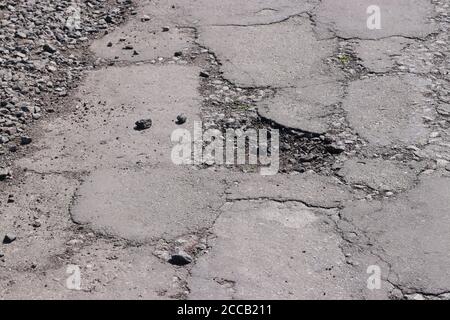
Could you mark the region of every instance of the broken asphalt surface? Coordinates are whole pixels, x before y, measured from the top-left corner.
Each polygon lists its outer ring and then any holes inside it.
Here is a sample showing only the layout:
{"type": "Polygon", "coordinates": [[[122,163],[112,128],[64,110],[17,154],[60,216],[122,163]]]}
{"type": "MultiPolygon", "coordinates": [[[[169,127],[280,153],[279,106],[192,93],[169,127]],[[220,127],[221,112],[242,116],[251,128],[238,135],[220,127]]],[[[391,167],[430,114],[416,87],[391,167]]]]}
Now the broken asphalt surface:
{"type": "Polygon", "coordinates": [[[0,185],[0,235],[14,233],[15,241],[0,245],[0,298],[130,299],[450,299],[450,201],[449,1],[380,0],[382,30],[368,30],[366,9],[373,1],[296,0],[266,1],[205,0],[191,1],[141,0],[127,22],[90,44],[94,63],[77,88],[59,101],[66,107],[34,124],[30,132],[33,142],[22,156],[15,158],[0,185]],[[281,134],[281,171],[273,176],[262,176],[251,167],[213,166],[178,166],[172,163],[170,135],[177,127],[192,130],[193,122],[202,120],[206,128],[278,128],[281,134]],[[81,290],[69,290],[66,286],[68,264],[81,267],[81,290]],[[368,267],[376,265],[381,269],[381,287],[372,291],[367,287],[368,267]],[[139,131],[133,129],[136,120],[151,117],[151,128],[139,131]],[[183,125],[174,123],[181,113],[188,119],[183,125]]]}

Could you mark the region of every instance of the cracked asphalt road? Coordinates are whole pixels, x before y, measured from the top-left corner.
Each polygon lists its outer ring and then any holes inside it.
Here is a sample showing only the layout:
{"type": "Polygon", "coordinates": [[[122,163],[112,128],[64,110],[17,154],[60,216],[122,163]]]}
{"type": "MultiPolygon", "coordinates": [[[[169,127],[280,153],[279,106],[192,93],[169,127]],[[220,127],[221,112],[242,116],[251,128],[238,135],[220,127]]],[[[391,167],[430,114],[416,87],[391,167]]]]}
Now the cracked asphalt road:
{"type": "Polygon", "coordinates": [[[126,23],[91,44],[95,68],[86,71],[84,81],[63,100],[66,110],[41,120],[32,129],[33,145],[13,163],[14,180],[0,183],[0,236],[12,232],[18,238],[10,244],[0,244],[0,299],[450,299],[450,68],[449,49],[450,3],[445,0],[377,0],[381,13],[381,30],[371,30],[365,25],[372,0],[245,0],[200,0],[192,1],[140,0],[135,13],[126,23]],[[264,177],[251,167],[219,166],[177,166],[171,162],[171,133],[178,128],[192,129],[193,121],[202,121],[206,128],[278,128],[281,133],[279,174],[264,177]],[[81,290],[69,290],[66,285],[68,264],[81,268],[81,290]],[[368,289],[369,266],[380,267],[381,287],[368,289]],[[133,130],[134,122],[147,116],[152,118],[152,128],[142,131],[133,130]],[[174,253],[189,259],[182,265],[172,264],[174,253]],[[183,112],[189,121],[178,126],[174,120],[183,112]]]}

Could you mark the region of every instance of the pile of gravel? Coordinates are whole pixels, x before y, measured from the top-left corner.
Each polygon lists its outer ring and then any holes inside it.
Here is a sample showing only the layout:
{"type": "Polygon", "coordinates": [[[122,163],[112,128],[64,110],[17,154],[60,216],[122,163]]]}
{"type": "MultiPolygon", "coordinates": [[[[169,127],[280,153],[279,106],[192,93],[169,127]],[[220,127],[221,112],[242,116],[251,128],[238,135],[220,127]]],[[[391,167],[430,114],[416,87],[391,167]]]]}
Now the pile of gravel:
{"type": "Polygon", "coordinates": [[[0,0],[0,157],[10,152],[16,151],[24,137],[27,125],[60,107],[55,102],[57,98],[66,96],[70,89],[74,87],[85,69],[93,63],[89,61],[91,56],[87,52],[89,39],[105,33],[124,20],[132,10],[133,5],[131,0],[29,0],[0,0]]]}

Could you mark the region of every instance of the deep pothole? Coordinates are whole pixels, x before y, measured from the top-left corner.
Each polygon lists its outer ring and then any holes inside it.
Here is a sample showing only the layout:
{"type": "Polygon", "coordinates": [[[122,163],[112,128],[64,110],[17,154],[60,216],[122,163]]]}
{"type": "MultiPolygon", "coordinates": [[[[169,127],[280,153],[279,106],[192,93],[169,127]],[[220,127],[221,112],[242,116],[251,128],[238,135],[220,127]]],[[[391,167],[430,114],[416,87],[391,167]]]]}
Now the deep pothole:
{"type": "MultiPolygon", "coordinates": [[[[204,69],[200,76],[201,78],[200,93],[203,98],[201,110],[203,125],[203,130],[215,129],[225,133],[228,129],[240,130],[245,133],[249,130],[267,130],[269,139],[274,129],[279,131],[279,172],[284,173],[313,171],[324,174],[331,174],[332,168],[338,155],[349,150],[351,146],[339,141],[330,133],[340,131],[333,128],[330,132],[322,135],[310,133],[281,126],[270,119],[263,118],[257,113],[258,103],[263,100],[274,97],[276,93],[276,89],[269,87],[250,88],[237,86],[224,78],[220,69],[220,64],[214,55],[208,51],[201,58],[204,69]]],[[[234,165],[237,169],[246,172],[256,171],[261,164],[255,165],[234,165]]],[[[249,152],[249,144],[247,140],[246,145],[246,157],[249,152]]],[[[272,152],[269,145],[268,153],[272,152]]]]}

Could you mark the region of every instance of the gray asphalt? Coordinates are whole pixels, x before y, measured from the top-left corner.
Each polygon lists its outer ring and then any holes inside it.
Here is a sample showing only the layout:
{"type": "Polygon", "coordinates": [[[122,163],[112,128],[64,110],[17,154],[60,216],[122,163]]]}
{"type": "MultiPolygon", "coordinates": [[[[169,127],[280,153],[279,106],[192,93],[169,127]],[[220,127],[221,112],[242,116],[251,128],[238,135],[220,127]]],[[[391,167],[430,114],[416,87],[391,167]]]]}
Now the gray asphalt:
{"type": "MultiPolygon", "coordinates": [[[[450,299],[450,156],[449,1],[380,0],[381,30],[370,30],[366,24],[370,0],[253,0],[141,1],[130,21],[90,45],[97,64],[68,98],[66,114],[41,121],[36,127],[35,145],[26,156],[15,160],[14,172],[21,172],[18,183],[7,184],[0,192],[3,200],[14,194],[14,202],[0,201],[0,234],[14,232],[18,237],[13,243],[0,245],[0,298],[132,299],[450,299]],[[171,133],[178,128],[192,129],[195,120],[214,126],[220,123],[245,122],[247,115],[276,127],[319,142],[327,135],[344,148],[330,163],[316,157],[321,169],[301,170],[286,169],[273,176],[263,176],[249,167],[177,165],[171,161],[171,133]],[[68,264],[81,268],[81,290],[72,290],[66,286],[68,264]],[[134,122],[147,116],[152,118],[152,128],[142,131],[133,130],[134,122]],[[380,267],[380,287],[370,287],[370,266],[380,267]],[[229,100],[240,106],[251,100],[249,113],[228,107],[229,100]],[[177,254],[191,260],[183,266],[174,265],[171,259],[177,254]],[[185,125],[174,124],[179,114],[188,116],[185,125]],[[199,76],[202,71],[209,71],[210,78],[199,76]],[[41,227],[32,227],[37,219],[41,227]]],[[[294,140],[288,140],[282,151],[296,152],[294,140]]]]}

